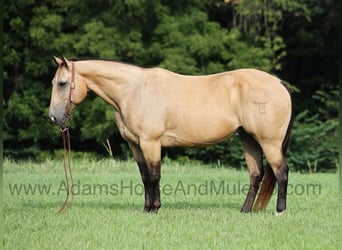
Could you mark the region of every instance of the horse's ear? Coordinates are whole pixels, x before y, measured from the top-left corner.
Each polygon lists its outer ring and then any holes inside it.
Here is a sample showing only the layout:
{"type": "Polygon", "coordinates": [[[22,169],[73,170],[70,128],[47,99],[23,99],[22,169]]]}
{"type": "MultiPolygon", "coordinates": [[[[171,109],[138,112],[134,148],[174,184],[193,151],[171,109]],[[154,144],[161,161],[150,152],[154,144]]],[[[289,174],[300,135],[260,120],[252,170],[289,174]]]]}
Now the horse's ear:
{"type": "Polygon", "coordinates": [[[64,66],[68,69],[72,68],[69,66],[71,66],[69,61],[68,60],[68,59],[63,56],[62,59],[64,66]]]}
{"type": "Polygon", "coordinates": [[[55,56],[53,56],[54,62],[58,65],[62,64],[63,63],[62,59],[59,58],[55,56]]]}

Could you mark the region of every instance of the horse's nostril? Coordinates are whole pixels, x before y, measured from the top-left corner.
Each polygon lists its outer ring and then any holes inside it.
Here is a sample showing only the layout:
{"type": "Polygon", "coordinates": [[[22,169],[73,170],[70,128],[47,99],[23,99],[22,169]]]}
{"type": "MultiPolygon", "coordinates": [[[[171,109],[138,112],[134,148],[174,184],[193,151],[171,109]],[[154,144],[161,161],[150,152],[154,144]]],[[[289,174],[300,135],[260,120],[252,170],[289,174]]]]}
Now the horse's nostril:
{"type": "Polygon", "coordinates": [[[50,118],[51,122],[56,123],[56,117],[52,116],[50,118]]]}

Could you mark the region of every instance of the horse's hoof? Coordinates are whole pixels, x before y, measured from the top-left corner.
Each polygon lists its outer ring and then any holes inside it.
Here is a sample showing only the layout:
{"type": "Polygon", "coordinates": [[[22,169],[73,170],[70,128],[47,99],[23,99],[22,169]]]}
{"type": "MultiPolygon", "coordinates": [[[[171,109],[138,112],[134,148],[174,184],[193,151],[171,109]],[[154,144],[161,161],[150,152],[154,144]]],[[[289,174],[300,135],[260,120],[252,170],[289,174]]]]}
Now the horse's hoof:
{"type": "Polygon", "coordinates": [[[144,207],[144,208],[143,212],[150,213],[158,213],[159,208],[153,207],[144,207]]]}
{"type": "Polygon", "coordinates": [[[249,213],[252,211],[247,209],[241,208],[240,212],[243,213],[249,213]]]}
{"type": "Polygon", "coordinates": [[[278,212],[277,210],[276,212],[276,216],[280,216],[284,214],[285,214],[286,210],[285,210],[278,212]]]}

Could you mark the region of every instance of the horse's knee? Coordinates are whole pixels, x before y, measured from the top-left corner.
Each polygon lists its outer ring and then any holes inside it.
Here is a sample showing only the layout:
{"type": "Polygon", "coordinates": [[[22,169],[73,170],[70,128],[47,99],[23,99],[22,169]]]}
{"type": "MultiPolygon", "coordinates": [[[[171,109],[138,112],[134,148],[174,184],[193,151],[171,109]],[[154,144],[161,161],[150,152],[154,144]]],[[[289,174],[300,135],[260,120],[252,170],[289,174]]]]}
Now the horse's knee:
{"type": "Polygon", "coordinates": [[[278,183],[279,184],[281,185],[282,183],[287,184],[288,180],[288,175],[289,169],[285,161],[285,159],[282,159],[281,163],[277,165],[274,165],[274,162],[272,167],[272,164],[271,166],[275,176],[278,183]]]}
{"type": "Polygon", "coordinates": [[[259,171],[257,171],[250,173],[250,185],[254,187],[258,187],[262,179],[264,174],[264,170],[262,169],[259,171]]]}
{"type": "Polygon", "coordinates": [[[152,183],[157,182],[159,183],[160,177],[161,179],[160,166],[160,160],[159,162],[153,163],[148,164],[148,166],[149,178],[152,183]]]}

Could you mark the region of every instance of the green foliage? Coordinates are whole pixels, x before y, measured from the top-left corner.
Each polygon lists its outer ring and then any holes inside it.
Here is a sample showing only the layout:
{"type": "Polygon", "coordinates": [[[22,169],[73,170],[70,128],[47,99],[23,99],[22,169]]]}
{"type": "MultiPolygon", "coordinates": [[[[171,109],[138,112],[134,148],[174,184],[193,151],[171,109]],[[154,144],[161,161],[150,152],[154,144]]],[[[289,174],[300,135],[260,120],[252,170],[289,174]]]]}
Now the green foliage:
{"type": "Polygon", "coordinates": [[[83,27],[83,33],[77,40],[73,46],[77,52],[80,56],[89,54],[98,56],[101,58],[117,58],[116,50],[117,46],[114,45],[118,43],[116,41],[120,39],[120,37],[117,32],[117,30],[113,27],[105,27],[101,21],[93,20],[89,21],[91,22],[86,23],[83,27]]]}
{"type": "Polygon", "coordinates": [[[288,155],[288,162],[292,169],[300,171],[305,171],[314,172],[325,169],[326,170],[337,170],[338,166],[338,125],[339,123],[337,119],[331,119],[324,122],[320,120],[318,114],[311,117],[307,116],[308,112],[304,111],[297,116],[294,126],[290,148],[288,155]]]}
{"type": "MultiPolygon", "coordinates": [[[[226,2],[219,0],[208,1],[192,0],[181,1],[137,0],[103,1],[31,0],[27,1],[5,1],[4,8],[3,60],[4,64],[4,135],[5,155],[15,158],[26,157],[42,157],[42,151],[52,152],[61,146],[58,130],[47,122],[47,110],[51,90],[50,83],[56,68],[52,61],[52,55],[64,55],[68,57],[96,57],[121,61],[146,66],[159,66],[185,74],[209,74],[244,67],[258,68],[278,75],[292,84],[290,88],[300,90],[294,96],[295,113],[301,114],[296,118],[289,155],[289,161],[295,170],[304,170],[317,163],[318,170],[335,169],[337,118],[337,79],[336,32],[337,0],[321,1],[251,0],[226,2]],[[309,149],[304,148],[305,142],[316,146],[309,149]]],[[[73,111],[71,128],[73,149],[77,151],[89,151],[107,155],[107,139],[112,142],[114,156],[124,158],[129,155],[127,145],[122,141],[114,122],[112,108],[91,94],[85,102],[73,111]]],[[[245,166],[240,142],[236,137],[208,148],[167,151],[172,158],[196,159],[206,162],[219,162],[238,167],[245,166]]]]}
{"type": "Polygon", "coordinates": [[[85,139],[93,139],[96,135],[96,140],[99,144],[105,142],[108,137],[113,136],[114,132],[119,133],[115,126],[114,119],[114,115],[113,108],[106,103],[104,101],[97,97],[90,102],[89,100],[84,106],[80,112],[84,115],[85,119],[82,119],[82,126],[80,130],[81,134],[80,136],[85,139]]]}
{"type": "Polygon", "coordinates": [[[49,149],[44,145],[48,144],[57,146],[58,136],[57,130],[48,123],[47,111],[47,107],[49,100],[50,91],[44,87],[43,83],[38,83],[29,88],[22,89],[21,87],[17,89],[17,91],[13,93],[7,104],[4,123],[4,138],[5,144],[4,153],[13,157],[26,157],[32,155],[36,155],[39,151],[49,149]],[[11,145],[11,147],[7,147],[7,143],[11,145]],[[21,150],[12,150],[16,148],[21,150]]]}
{"type": "Polygon", "coordinates": [[[324,170],[337,170],[338,166],[338,130],[339,122],[337,117],[338,109],[338,89],[333,89],[327,92],[317,91],[313,98],[318,100],[316,113],[312,115],[306,110],[298,114],[294,122],[294,126],[291,138],[290,149],[288,155],[288,162],[292,169],[300,171],[305,171],[314,172],[324,170]]]}

